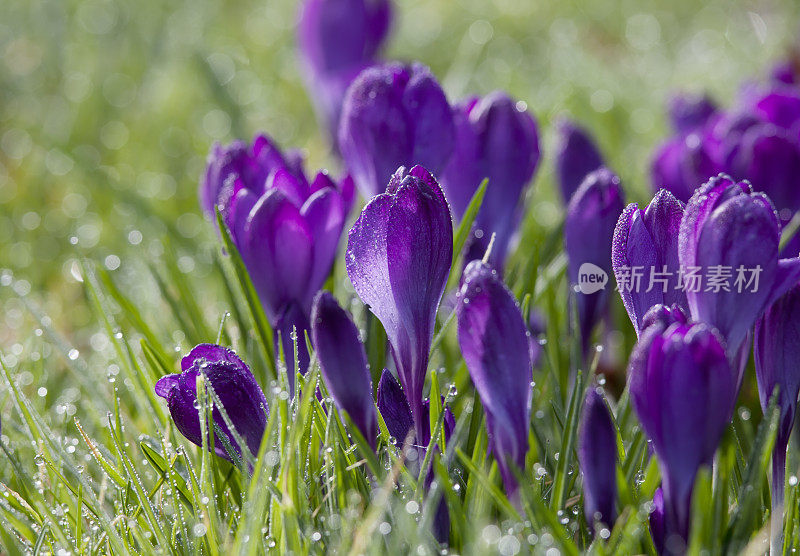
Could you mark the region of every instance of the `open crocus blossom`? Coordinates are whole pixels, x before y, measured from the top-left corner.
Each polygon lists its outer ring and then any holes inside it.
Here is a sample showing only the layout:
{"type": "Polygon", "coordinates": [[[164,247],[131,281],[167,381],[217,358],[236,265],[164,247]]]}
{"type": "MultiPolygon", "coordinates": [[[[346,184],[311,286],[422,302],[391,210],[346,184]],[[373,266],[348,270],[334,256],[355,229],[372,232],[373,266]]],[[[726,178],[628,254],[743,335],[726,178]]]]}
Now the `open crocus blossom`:
{"type": "Polygon", "coordinates": [[[604,165],[602,156],[593,139],[585,129],[566,119],[562,119],[557,125],[558,141],[555,156],[555,170],[563,202],[567,206],[570,200],[588,174],[604,165]]]}
{"type": "Polygon", "coordinates": [[[347,87],[363,69],[374,64],[390,28],[392,12],[390,0],[306,0],[301,10],[297,27],[299,51],[303,61],[303,70],[308,90],[320,118],[328,128],[335,141],[342,103],[347,87]]]}
{"type": "MultiPolygon", "coordinates": [[[[200,417],[197,405],[197,380],[201,375],[205,377],[208,386],[216,395],[227,417],[236,431],[236,436],[230,429],[215,402],[212,414],[216,430],[226,436],[226,440],[239,457],[244,455],[236,437],[243,439],[252,455],[257,455],[266,426],[268,414],[267,400],[247,365],[230,349],[211,344],[200,344],[181,360],[181,373],[164,376],[157,381],[154,389],[156,394],[166,399],[170,413],[177,429],[189,440],[198,446],[202,445],[200,417]]],[[[215,432],[214,447],[216,455],[232,461],[219,434],[215,432]]]]}
{"type": "Polygon", "coordinates": [[[377,426],[377,420],[372,391],[372,381],[367,365],[366,353],[358,335],[358,330],[348,314],[339,305],[330,292],[322,291],[315,297],[311,319],[311,336],[320,365],[322,375],[329,392],[340,409],[344,410],[374,449],[377,426]]]}
{"type": "Polygon", "coordinates": [[[314,295],[321,287],[331,270],[346,217],[353,199],[353,186],[348,176],[337,184],[326,172],[320,172],[309,183],[302,169],[302,161],[295,155],[283,155],[268,138],[259,134],[249,147],[238,141],[227,148],[215,145],[209,158],[208,169],[200,192],[207,210],[218,206],[260,298],[271,325],[280,333],[287,362],[291,361],[294,350],[293,331],[297,333],[298,365],[303,373],[309,363],[303,334],[308,327],[308,317],[314,295]]]}
{"type": "Polygon", "coordinates": [[[385,193],[375,196],[365,207],[349,233],[346,260],[347,273],[357,293],[382,323],[387,335],[403,390],[408,401],[420,444],[428,442],[429,428],[424,418],[422,397],[437,309],[444,290],[450,269],[453,251],[452,222],[448,205],[436,180],[422,167],[416,166],[409,171],[401,167],[392,177],[385,193]]]}
{"type": "Polygon", "coordinates": [[[450,161],[441,176],[441,184],[456,218],[462,218],[472,197],[484,178],[488,178],[487,190],[475,222],[474,232],[467,248],[466,261],[482,258],[488,246],[491,236],[495,233],[495,240],[491,254],[491,261],[495,268],[502,269],[508,247],[520,219],[521,204],[525,186],[530,183],[539,162],[540,152],[536,123],[524,105],[499,90],[481,98],[470,98],[453,107],[456,130],[456,146],[450,161]]]}
{"type": "Polygon", "coordinates": [[[408,65],[390,63],[365,69],[349,87],[343,103],[342,114],[338,134],[341,153],[363,197],[367,200],[384,191],[387,183],[398,167],[420,165],[436,175],[443,170],[451,155],[455,144],[455,129],[450,106],[440,86],[428,68],[418,63],[408,65]]]}
{"type": "Polygon", "coordinates": [[[612,264],[620,296],[638,336],[642,329],[642,319],[649,309],[657,304],[670,305],[674,304],[688,310],[686,296],[679,287],[678,235],[684,207],[668,190],[661,189],[643,211],[634,203],[628,204],[618,221],[614,232],[612,252],[612,264]]]}
{"type": "Polygon", "coordinates": [[[457,299],[458,340],[468,370],[486,412],[486,424],[492,451],[497,461],[507,493],[513,495],[518,487],[513,468],[523,469],[528,448],[530,417],[532,366],[528,331],[516,300],[500,279],[497,272],[483,261],[473,261],[465,269],[463,283],[457,299]]]}
{"type": "Polygon", "coordinates": [[[645,433],[651,440],[661,471],[664,502],[665,545],[668,552],[681,552],[688,539],[690,520],[691,494],[699,466],[710,465],[722,434],[729,420],[737,385],[723,346],[725,341],[706,323],[690,325],[675,323],[665,329],[661,326],[648,326],[633,351],[628,365],[629,389],[632,403],[645,433]]]}
{"type": "Polygon", "coordinates": [[[682,278],[692,320],[706,322],[717,328],[727,342],[727,352],[732,355],[739,350],[756,321],[771,303],[800,280],[800,259],[779,259],[778,252],[780,229],[777,215],[769,198],[762,193],[754,193],[749,183],[734,181],[726,175],[719,175],[702,186],[687,203],[679,231],[679,258],[683,274],[682,278]]]}
{"type": "Polygon", "coordinates": [[[610,529],[616,518],[616,467],[617,455],[616,432],[609,410],[598,388],[588,388],[579,423],[577,453],[583,478],[584,512],[588,523],[600,522],[610,529]]]}
{"type": "Polygon", "coordinates": [[[567,274],[571,285],[580,287],[580,293],[575,293],[583,352],[586,353],[593,328],[607,313],[609,295],[607,283],[611,271],[612,241],[616,224],[624,208],[624,197],[619,178],[608,169],[602,168],[589,174],[573,196],[568,206],[564,227],[565,250],[568,258],[567,274]],[[581,284],[582,278],[588,275],[597,277],[591,283],[581,284]]]}
{"type": "Polygon", "coordinates": [[[768,309],[755,326],[754,356],[759,395],[762,408],[766,413],[774,389],[778,386],[777,403],[780,412],[777,435],[772,457],[773,481],[772,485],[773,539],[781,535],[781,509],[784,501],[786,454],[789,440],[795,418],[800,388],[800,286],[794,286],[768,309]]]}

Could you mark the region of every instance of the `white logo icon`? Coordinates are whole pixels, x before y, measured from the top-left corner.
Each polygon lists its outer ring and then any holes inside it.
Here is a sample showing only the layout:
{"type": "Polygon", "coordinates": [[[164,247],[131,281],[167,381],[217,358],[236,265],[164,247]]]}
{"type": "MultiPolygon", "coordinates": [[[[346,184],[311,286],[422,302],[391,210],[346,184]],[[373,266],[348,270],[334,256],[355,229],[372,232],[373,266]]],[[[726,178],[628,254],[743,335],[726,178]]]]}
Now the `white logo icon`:
{"type": "Polygon", "coordinates": [[[608,281],[608,274],[601,268],[596,265],[587,262],[582,264],[579,269],[578,284],[579,291],[584,294],[592,294],[605,288],[608,281]]]}

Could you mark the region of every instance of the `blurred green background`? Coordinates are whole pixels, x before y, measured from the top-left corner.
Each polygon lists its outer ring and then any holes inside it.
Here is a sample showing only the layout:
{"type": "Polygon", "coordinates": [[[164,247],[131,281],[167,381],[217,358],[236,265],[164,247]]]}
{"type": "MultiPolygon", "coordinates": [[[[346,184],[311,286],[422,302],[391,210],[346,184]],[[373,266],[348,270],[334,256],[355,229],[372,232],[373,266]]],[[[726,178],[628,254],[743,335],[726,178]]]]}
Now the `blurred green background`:
{"type": "MultiPolygon", "coordinates": [[[[215,235],[199,212],[195,191],[210,144],[264,130],[284,146],[306,149],[310,166],[340,170],[317,126],[300,78],[293,37],[297,4],[286,0],[253,2],[61,0],[46,1],[0,0],[0,346],[11,367],[42,333],[28,309],[44,311],[72,345],[102,351],[108,340],[97,334],[78,278],[78,261],[89,258],[104,266],[156,318],[160,300],[146,265],[165,258],[193,278],[198,303],[213,314],[216,296],[202,288],[215,250],[215,235]]],[[[647,168],[650,150],[667,132],[662,105],[672,90],[708,91],[722,103],[729,104],[744,80],[761,77],[794,39],[800,6],[796,0],[738,2],[681,0],[649,1],[410,0],[397,3],[395,24],[386,54],[388,58],[417,59],[432,67],[452,101],[466,94],[502,89],[527,102],[543,129],[545,159],[535,181],[529,215],[546,227],[555,225],[561,212],[551,181],[552,119],[568,113],[593,131],[612,167],[621,175],[631,200],[644,201],[648,195],[647,168]]],[[[180,345],[184,338],[182,331],[164,330],[180,345]]],[[[46,360],[49,353],[46,345],[31,360],[46,360]]],[[[41,367],[56,372],[55,362],[41,367]]]]}

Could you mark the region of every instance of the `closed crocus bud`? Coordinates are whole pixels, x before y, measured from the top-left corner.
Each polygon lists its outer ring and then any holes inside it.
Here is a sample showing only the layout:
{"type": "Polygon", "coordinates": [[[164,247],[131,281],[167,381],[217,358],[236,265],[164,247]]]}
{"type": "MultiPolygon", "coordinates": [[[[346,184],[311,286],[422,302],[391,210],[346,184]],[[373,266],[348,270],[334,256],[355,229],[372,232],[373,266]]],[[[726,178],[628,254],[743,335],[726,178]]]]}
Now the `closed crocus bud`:
{"type": "Polygon", "coordinates": [[[437,309],[449,274],[453,252],[453,233],[449,207],[437,182],[424,167],[417,166],[408,171],[401,167],[392,177],[386,192],[375,197],[366,205],[349,233],[346,260],[347,273],[357,293],[382,323],[387,335],[402,387],[409,404],[420,444],[428,443],[429,427],[423,416],[422,396],[437,309]]]}
{"type": "Polygon", "coordinates": [[[766,414],[773,391],[778,387],[777,404],[780,411],[777,436],[772,457],[773,480],[772,487],[772,506],[774,515],[772,536],[774,545],[780,540],[781,530],[781,509],[784,499],[786,455],[790,434],[794,423],[800,388],[800,286],[796,285],[774,303],[770,307],[756,325],[754,356],[759,395],[762,408],[766,414]]]}
{"type": "MultiPolygon", "coordinates": [[[[170,413],[177,429],[189,440],[198,446],[202,445],[200,417],[197,405],[197,378],[203,374],[208,386],[216,395],[239,438],[244,440],[251,454],[257,455],[266,426],[268,414],[267,400],[247,365],[231,350],[217,345],[200,344],[181,360],[181,373],[164,376],[157,381],[154,389],[156,394],[166,399],[170,413]]],[[[215,428],[226,436],[226,440],[238,455],[242,456],[242,449],[222,416],[213,397],[209,397],[215,404],[212,412],[215,428]]],[[[231,461],[221,438],[215,432],[214,447],[216,455],[231,461]]]]}
{"type": "Polygon", "coordinates": [[[723,346],[724,340],[708,325],[703,323],[694,325],[674,324],[664,330],[654,326],[645,330],[630,357],[628,371],[630,397],[644,432],[651,440],[661,471],[664,502],[665,545],[668,552],[680,553],[688,540],[692,489],[698,469],[704,465],[710,465],[722,434],[729,421],[737,386],[723,346]]]}
{"type": "Polygon", "coordinates": [[[444,93],[429,69],[418,63],[408,65],[390,63],[364,70],[350,86],[344,99],[338,136],[341,153],[363,197],[369,199],[385,190],[386,185],[398,167],[420,165],[437,175],[443,170],[451,155],[455,144],[455,130],[452,113],[444,93]]]}
{"type": "Polygon", "coordinates": [[[497,461],[507,493],[513,495],[518,487],[513,467],[523,470],[528,449],[528,439],[530,416],[532,365],[528,332],[516,300],[500,279],[496,271],[481,261],[473,261],[465,268],[463,284],[458,294],[457,311],[459,344],[470,375],[486,412],[486,424],[492,451],[497,461]]]}
{"type": "Polygon", "coordinates": [[[734,181],[724,174],[711,179],[698,190],[686,206],[679,233],[679,259],[684,273],[683,282],[692,321],[708,323],[717,328],[727,342],[728,353],[732,356],[739,350],[756,321],[770,304],[800,280],[800,259],[778,259],[780,227],[774,207],[766,195],[753,192],[749,183],[734,181]]]}
{"type": "Polygon", "coordinates": [[[576,293],[577,306],[583,352],[586,353],[593,328],[606,314],[608,306],[608,276],[611,272],[612,240],[617,222],[624,208],[624,197],[619,178],[608,169],[602,168],[589,174],[573,197],[568,206],[564,227],[565,248],[568,259],[567,273],[571,284],[580,288],[580,293],[576,293]]]}
{"type": "Polygon", "coordinates": [[[616,518],[616,467],[617,455],[616,432],[611,416],[601,393],[596,388],[590,388],[587,392],[579,422],[577,451],[578,459],[583,478],[584,510],[587,521],[591,524],[599,522],[611,529],[616,518]]]}
{"type": "Polygon", "coordinates": [[[311,323],[311,337],[318,357],[323,378],[329,392],[339,408],[346,412],[370,444],[374,449],[377,424],[377,420],[372,390],[372,383],[364,347],[359,338],[357,329],[350,317],[339,305],[331,293],[323,291],[316,296],[312,310],[311,323]]]}
{"type": "Polygon", "coordinates": [[[509,243],[519,223],[521,204],[525,187],[530,183],[539,162],[540,152],[536,123],[524,104],[516,101],[503,92],[496,91],[480,99],[471,98],[455,106],[453,110],[456,127],[456,146],[450,161],[441,176],[442,187],[457,219],[462,217],[472,197],[484,178],[488,178],[488,184],[481,208],[475,220],[475,231],[468,247],[466,261],[483,257],[491,237],[495,233],[495,241],[491,254],[491,261],[496,268],[502,269],[509,243]]]}
{"type": "Polygon", "coordinates": [[[562,119],[557,126],[558,139],[555,156],[555,170],[563,202],[567,205],[588,174],[604,165],[602,156],[594,141],[587,131],[576,124],[566,119],[562,119]]]}
{"type": "Polygon", "coordinates": [[[677,133],[682,134],[690,133],[703,128],[706,124],[717,112],[717,108],[715,104],[708,95],[704,94],[695,95],[691,94],[680,94],[671,98],[668,104],[669,119],[673,128],[677,133]]]}
{"type": "Polygon", "coordinates": [[[326,124],[335,140],[343,100],[347,87],[360,72],[376,62],[378,52],[387,37],[391,21],[391,3],[387,0],[307,0],[302,6],[297,27],[299,52],[303,61],[303,71],[309,93],[314,102],[321,120],[326,124]]]}
{"type": "MultiPolygon", "coordinates": [[[[311,182],[306,179],[299,158],[281,154],[268,139],[259,135],[248,152],[258,153],[239,165],[247,170],[227,171],[210,170],[215,163],[210,164],[209,173],[225,178],[214,204],[219,207],[232,238],[241,256],[271,324],[282,338],[288,367],[292,369],[293,337],[297,337],[298,365],[302,373],[307,369],[308,357],[304,336],[314,295],[320,289],[331,270],[346,217],[353,199],[353,183],[348,176],[338,183],[322,171],[311,182]]],[[[292,385],[294,372],[289,372],[292,385]]]]}
{"type": "MultiPolygon", "coordinates": [[[[800,191],[797,186],[797,177],[800,173],[800,143],[796,130],[790,131],[768,123],[753,126],[744,132],[738,140],[733,143],[728,154],[726,165],[728,172],[740,179],[747,179],[756,190],[766,193],[777,209],[781,226],[786,226],[800,207],[800,191]]],[[[783,250],[788,255],[796,255],[800,250],[799,237],[783,250]]]]}
{"type": "Polygon", "coordinates": [[[686,135],[680,135],[670,139],[660,145],[655,152],[651,165],[651,184],[655,191],[664,188],[671,192],[679,201],[686,202],[698,187],[721,170],[709,143],[704,134],[697,132],[693,132],[686,135]]]}
{"type": "Polygon", "coordinates": [[[627,206],[618,220],[614,233],[612,252],[612,264],[621,298],[638,336],[643,327],[642,319],[649,309],[656,305],[677,305],[688,310],[686,296],[679,287],[678,235],[684,207],[668,190],[661,189],[643,211],[634,203],[627,206]]]}

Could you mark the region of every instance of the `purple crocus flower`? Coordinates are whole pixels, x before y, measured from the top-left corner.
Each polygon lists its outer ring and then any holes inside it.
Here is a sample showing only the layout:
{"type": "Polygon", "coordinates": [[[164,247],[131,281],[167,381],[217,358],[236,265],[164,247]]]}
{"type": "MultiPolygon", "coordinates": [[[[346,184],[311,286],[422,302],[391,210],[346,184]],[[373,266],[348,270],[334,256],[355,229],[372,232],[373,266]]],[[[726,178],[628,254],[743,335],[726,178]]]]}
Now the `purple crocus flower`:
{"type": "Polygon", "coordinates": [[[456,147],[441,177],[442,186],[456,218],[462,218],[472,197],[484,178],[488,178],[487,190],[480,210],[476,218],[473,236],[468,246],[466,261],[482,258],[492,235],[496,234],[490,262],[498,269],[502,269],[509,243],[519,223],[525,186],[530,183],[539,162],[540,154],[538,135],[535,121],[523,104],[516,101],[503,92],[496,91],[482,98],[472,97],[453,107],[456,133],[456,147]]]}
{"type": "Polygon", "coordinates": [[[587,521],[592,524],[598,521],[611,529],[616,518],[616,469],[617,455],[616,430],[610,414],[599,388],[588,388],[578,427],[578,459],[583,478],[584,510],[587,521]]]}
{"type": "Polygon", "coordinates": [[[319,117],[329,129],[335,141],[337,133],[342,104],[348,86],[362,70],[374,64],[391,27],[392,7],[389,0],[306,0],[300,12],[297,29],[299,50],[303,63],[303,71],[309,93],[313,100],[319,117]]]}
{"type": "Polygon", "coordinates": [[[671,98],[668,104],[668,112],[670,121],[673,128],[678,134],[687,134],[702,129],[717,112],[717,106],[707,94],[680,94],[671,98]]]}
{"type": "Polygon", "coordinates": [[[561,119],[557,125],[558,141],[556,146],[555,163],[555,170],[563,202],[567,205],[588,174],[604,165],[603,158],[596,144],[588,132],[577,124],[566,119],[561,119]]]}
{"type": "Polygon", "coordinates": [[[581,293],[576,294],[577,306],[583,352],[587,352],[592,330],[599,320],[606,316],[609,294],[606,288],[608,276],[611,272],[612,242],[615,226],[624,208],[624,194],[618,177],[608,169],[602,168],[589,174],[573,196],[568,206],[564,227],[565,248],[568,259],[567,273],[571,285],[580,285],[581,293]],[[591,275],[602,276],[604,272],[606,278],[604,283],[581,284],[581,276],[591,275]],[[595,286],[588,289],[583,286],[595,286]]]}
{"type": "Polygon", "coordinates": [[[266,136],[258,135],[250,146],[238,141],[227,147],[215,145],[209,158],[206,176],[201,186],[201,197],[205,210],[211,212],[218,207],[245,264],[272,326],[280,333],[287,362],[291,360],[294,348],[292,336],[296,330],[300,371],[304,372],[309,364],[303,333],[308,327],[308,317],[314,295],[320,289],[331,270],[346,216],[353,200],[353,186],[349,176],[337,183],[326,172],[319,172],[310,183],[303,172],[301,159],[295,154],[284,155],[266,136]]]}
{"type": "Polygon", "coordinates": [[[737,182],[722,174],[710,180],[699,189],[686,206],[679,233],[679,259],[684,272],[683,281],[692,320],[706,322],[717,328],[727,342],[728,353],[733,355],[739,350],[756,321],[770,304],[800,280],[800,259],[778,259],[780,227],[775,209],[767,196],[762,193],[754,193],[748,182],[737,182]],[[700,280],[694,279],[692,275],[700,275],[700,280]]]}
{"type": "MultiPolygon", "coordinates": [[[[219,399],[228,418],[253,455],[257,454],[266,426],[269,411],[266,398],[247,365],[230,349],[211,344],[200,344],[181,360],[181,373],[166,375],[158,380],[154,389],[157,395],[166,399],[170,413],[177,429],[193,443],[201,447],[202,441],[199,412],[197,406],[197,378],[204,374],[210,387],[219,399]]],[[[242,450],[215,403],[212,414],[214,422],[238,455],[242,456],[242,450]]],[[[214,446],[216,455],[231,461],[221,438],[215,433],[214,446]]]]}
{"type": "Polygon", "coordinates": [[[359,338],[358,331],[347,312],[343,310],[330,292],[323,291],[318,293],[314,301],[311,318],[311,336],[320,365],[322,375],[329,392],[339,408],[347,412],[354,423],[373,448],[375,447],[375,436],[377,428],[377,419],[372,390],[372,383],[364,347],[359,338]]]}
{"type": "Polygon", "coordinates": [[[473,261],[466,268],[457,303],[458,339],[466,365],[484,408],[491,449],[497,461],[506,490],[512,496],[518,487],[512,468],[524,469],[530,421],[532,365],[528,331],[516,300],[500,279],[496,271],[483,261],[473,261]]]}
{"type": "Polygon", "coordinates": [[[630,358],[628,372],[631,401],[645,433],[651,440],[661,471],[664,502],[665,543],[667,548],[688,542],[692,488],[699,466],[710,465],[722,434],[728,423],[737,385],[725,352],[723,339],[705,322],[693,325],[673,324],[665,330],[659,326],[653,326],[644,331],[630,358]]]}
{"type": "Polygon", "coordinates": [[[658,304],[670,305],[675,304],[688,310],[686,296],[678,286],[679,269],[678,250],[678,233],[685,206],[668,191],[662,188],[643,211],[635,202],[627,206],[618,220],[614,233],[612,252],[612,264],[620,295],[638,336],[642,329],[642,319],[649,309],[658,304]]]}
{"type": "Polygon", "coordinates": [[[420,443],[427,443],[429,432],[423,413],[422,397],[437,309],[449,274],[453,251],[452,222],[448,205],[438,184],[428,171],[418,165],[409,171],[401,167],[392,177],[385,193],[376,196],[366,205],[349,234],[346,261],[347,273],[357,293],[382,323],[387,335],[402,387],[408,401],[420,443]]]}
{"type": "Polygon", "coordinates": [[[455,144],[455,128],[450,107],[443,91],[428,68],[418,63],[408,65],[390,63],[364,70],[349,87],[343,103],[341,120],[338,133],[340,150],[362,196],[367,200],[382,192],[397,167],[420,165],[437,175],[443,170],[451,155],[455,144]]]}
{"type": "Polygon", "coordinates": [[[795,418],[800,388],[800,286],[796,285],[774,303],[756,324],[754,356],[759,395],[762,408],[766,413],[773,391],[778,387],[777,405],[780,411],[777,436],[772,458],[773,481],[772,486],[772,507],[777,519],[773,521],[772,542],[780,539],[781,516],[780,509],[783,505],[785,484],[786,451],[795,418]]]}
{"type": "Polygon", "coordinates": [[[665,189],[671,192],[678,200],[685,202],[691,197],[696,189],[707,180],[721,171],[721,167],[715,156],[708,141],[702,132],[695,131],[684,135],[679,135],[667,140],[656,149],[651,165],[651,182],[654,190],[665,189]]]}

